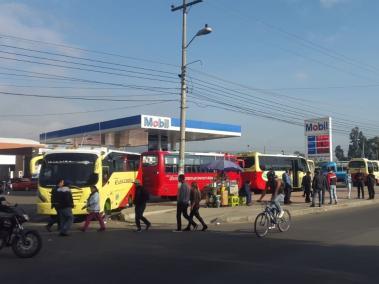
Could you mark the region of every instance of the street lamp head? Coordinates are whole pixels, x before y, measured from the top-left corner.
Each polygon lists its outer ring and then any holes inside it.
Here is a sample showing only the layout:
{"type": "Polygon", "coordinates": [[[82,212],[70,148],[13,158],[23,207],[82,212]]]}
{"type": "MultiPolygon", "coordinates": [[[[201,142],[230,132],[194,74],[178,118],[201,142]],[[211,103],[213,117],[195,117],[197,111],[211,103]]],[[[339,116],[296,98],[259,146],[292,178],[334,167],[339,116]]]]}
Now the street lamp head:
{"type": "Polygon", "coordinates": [[[212,28],[211,28],[206,24],[205,23],[205,27],[201,29],[197,32],[196,36],[199,36],[206,35],[212,32],[212,28]]]}

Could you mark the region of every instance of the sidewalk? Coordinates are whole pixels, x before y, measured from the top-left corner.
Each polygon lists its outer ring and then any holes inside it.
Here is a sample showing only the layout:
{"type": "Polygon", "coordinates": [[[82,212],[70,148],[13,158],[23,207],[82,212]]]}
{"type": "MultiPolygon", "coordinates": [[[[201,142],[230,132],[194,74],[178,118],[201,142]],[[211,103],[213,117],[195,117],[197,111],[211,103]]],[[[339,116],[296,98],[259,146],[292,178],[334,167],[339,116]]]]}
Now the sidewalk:
{"type": "MultiPolygon", "coordinates": [[[[352,199],[347,199],[347,189],[340,187],[337,189],[338,205],[329,205],[329,194],[326,192],[325,205],[322,207],[310,207],[310,203],[304,203],[305,198],[302,196],[302,192],[293,192],[291,199],[293,203],[290,205],[284,205],[283,208],[288,209],[292,216],[297,216],[311,214],[320,214],[323,212],[363,206],[375,204],[379,204],[379,198],[372,200],[368,200],[367,187],[366,189],[365,196],[366,200],[357,199],[356,187],[352,189],[352,199]]],[[[253,195],[253,206],[246,206],[211,208],[202,207],[199,212],[207,224],[230,223],[238,223],[253,222],[258,214],[263,211],[265,204],[256,202],[260,195],[253,195]]],[[[150,204],[146,207],[145,215],[153,224],[160,225],[176,224],[176,202],[165,202],[150,204]]],[[[122,211],[122,214],[126,222],[134,222],[134,208],[129,208],[122,211]]],[[[264,199],[264,201],[270,201],[271,194],[267,194],[264,199]]],[[[378,192],[378,186],[375,191],[378,192]]],[[[183,224],[187,224],[185,220],[183,224]]]]}

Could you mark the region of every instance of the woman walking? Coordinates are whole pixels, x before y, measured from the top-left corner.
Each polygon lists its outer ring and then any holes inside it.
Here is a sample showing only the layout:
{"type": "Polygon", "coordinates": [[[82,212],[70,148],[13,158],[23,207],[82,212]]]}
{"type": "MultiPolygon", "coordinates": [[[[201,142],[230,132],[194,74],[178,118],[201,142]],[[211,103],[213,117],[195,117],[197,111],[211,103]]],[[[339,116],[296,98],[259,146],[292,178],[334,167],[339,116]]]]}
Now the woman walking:
{"type": "Polygon", "coordinates": [[[191,209],[189,219],[189,223],[185,230],[186,231],[190,231],[191,229],[191,223],[194,228],[195,231],[197,228],[197,224],[193,221],[193,217],[195,216],[203,226],[202,231],[206,231],[208,227],[205,223],[199,213],[200,203],[201,199],[201,195],[200,191],[196,182],[193,182],[191,185],[190,197],[191,209]]]}
{"type": "Polygon", "coordinates": [[[83,227],[82,226],[81,231],[85,232],[89,226],[90,222],[94,219],[98,220],[100,225],[100,229],[97,231],[104,231],[105,227],[103,218],[100,213],[99,194],[97,189],[96,186],[91,186],[91,193],[87,201],[87,205],[82,209],[87,208],[88,213],[86,217],[85,223],[83,227]]]}

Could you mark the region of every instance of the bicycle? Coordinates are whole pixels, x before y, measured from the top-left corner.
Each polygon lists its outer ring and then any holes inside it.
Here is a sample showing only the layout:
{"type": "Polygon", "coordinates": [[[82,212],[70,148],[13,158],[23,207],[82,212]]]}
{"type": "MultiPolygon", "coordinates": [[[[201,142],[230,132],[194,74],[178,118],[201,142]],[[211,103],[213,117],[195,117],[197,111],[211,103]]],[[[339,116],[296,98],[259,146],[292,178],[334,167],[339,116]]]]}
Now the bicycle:
{"type": "Polygon", "coordinates": [[[268,234],[269,230],[274,229],[278,225],[279,232],[284,232],[288,231],[291,225],[291,216],[290,212],[286,209],[282,210],[285,212],[281,218],[278,217],[279,213],[275,206],[272,202],[268,202],[263,212],[259,213],[256,218],[254,223],[254,227],[256,235],[261,238],[265,237],[268,234]]]}

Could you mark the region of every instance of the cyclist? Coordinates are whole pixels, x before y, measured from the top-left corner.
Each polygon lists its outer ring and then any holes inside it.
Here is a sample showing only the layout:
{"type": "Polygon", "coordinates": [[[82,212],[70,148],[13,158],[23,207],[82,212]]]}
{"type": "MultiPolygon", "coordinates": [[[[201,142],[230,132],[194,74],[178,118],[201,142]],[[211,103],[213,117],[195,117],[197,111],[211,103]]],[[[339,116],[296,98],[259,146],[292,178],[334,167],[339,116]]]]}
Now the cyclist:
{"type": "Polygon", "coordinates": [[[282,200],[284,198],[283,189],[283,184],[282,180],[279,179],[277,175],[273,174],[274,175],[270,175],[269,184],[270,188],[271,186],[272,193],[271,202],[276,208],[278,212],[278,218],[282,218],[284,214],[284,212],[282,208],[281,209],[280,200],[282,200]]]}

